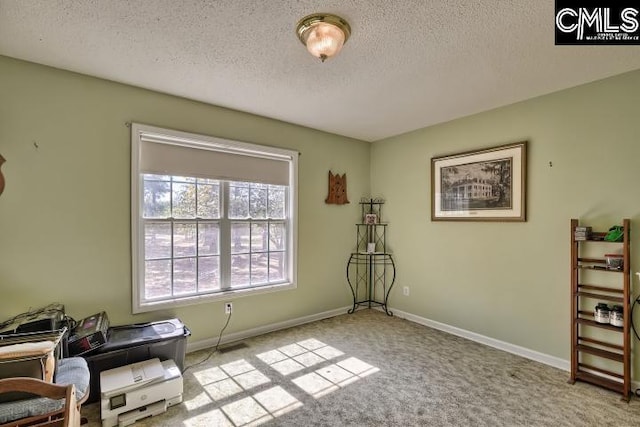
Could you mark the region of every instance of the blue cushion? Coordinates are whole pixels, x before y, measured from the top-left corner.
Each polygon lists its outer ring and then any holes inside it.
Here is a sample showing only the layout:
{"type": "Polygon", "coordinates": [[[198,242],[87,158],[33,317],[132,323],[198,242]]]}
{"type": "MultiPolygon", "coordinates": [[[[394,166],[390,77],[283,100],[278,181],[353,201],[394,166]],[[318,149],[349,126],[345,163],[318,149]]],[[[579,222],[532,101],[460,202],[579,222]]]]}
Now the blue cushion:
{"type": "Polygon", "coordinates": [[[90,375],[86,360],[81,357],[73,357],[71,358],[61,359],[58,362],[54,379],[55,384],[63,385],[74,384],[76,392],[76,398],[79,402],[88,391],[90,379],[90,375]]]}
{"type": "Polygon", "coordinates": [[[7,423],[11,421],[32,416],[41,415],[61,409],[64,405],[64,400],[54,400],[46,398],[32,398],[28,399],[10,402],[0,403],[0,423],[7,423]]]}

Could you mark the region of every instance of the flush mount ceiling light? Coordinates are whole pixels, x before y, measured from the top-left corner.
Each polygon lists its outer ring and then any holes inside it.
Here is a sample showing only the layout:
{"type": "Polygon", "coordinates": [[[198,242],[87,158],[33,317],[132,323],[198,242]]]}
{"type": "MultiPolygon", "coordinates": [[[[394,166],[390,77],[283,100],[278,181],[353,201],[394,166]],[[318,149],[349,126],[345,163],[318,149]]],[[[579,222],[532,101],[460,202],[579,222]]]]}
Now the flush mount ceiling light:
{"type": "Polygon", "coordinates": [[[315,13],[307,16],[300,20],[297,26],[297,33],[300,40],[307,48],[312,55],[318,58],[323,62],[327,59],[337,55],[350,36],[351,30],[350,26],[347,21],[340,17],[335,15],[322,13],[315,13]]]}

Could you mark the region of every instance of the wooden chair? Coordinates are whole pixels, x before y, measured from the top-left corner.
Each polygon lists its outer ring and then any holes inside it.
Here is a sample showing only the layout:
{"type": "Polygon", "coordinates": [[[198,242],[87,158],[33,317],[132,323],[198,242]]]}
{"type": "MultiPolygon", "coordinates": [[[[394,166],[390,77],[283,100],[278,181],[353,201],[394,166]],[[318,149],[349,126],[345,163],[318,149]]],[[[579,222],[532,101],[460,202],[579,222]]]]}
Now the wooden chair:
{"type": "Polygon", "coordinates": [[[0,335],[0,427],[33,426],[80,426],[80,406],[89,397],[90,372],[84,358],[76,357],[55,360],[54,352],[67,329],[63,329],[58,331],[0,335]]]}
{"type": "MultiPolygon", "coordinates": [[[[75,427],[80,426],[80,403],[76,399],[75,385],[71,384],[65,385],[59,385],[32,378],[20,377],[0,379],[0,394],[5,393],[22,392],[31,394],[35,397],[39,397],[51,399],[50,401],[34,399],[28,399],[27,401],[36,406],[42,402],[42,405],[50,405],[53,409],[39,415],[30,416],[16,420],[0,425],[0,427],[39,426],[54,426],[75,427]],[[60,408],[60,399],[64,399],[62,406],[60,408]]],[[[86,392],[84,398],[89,395],[86,392]]]]}

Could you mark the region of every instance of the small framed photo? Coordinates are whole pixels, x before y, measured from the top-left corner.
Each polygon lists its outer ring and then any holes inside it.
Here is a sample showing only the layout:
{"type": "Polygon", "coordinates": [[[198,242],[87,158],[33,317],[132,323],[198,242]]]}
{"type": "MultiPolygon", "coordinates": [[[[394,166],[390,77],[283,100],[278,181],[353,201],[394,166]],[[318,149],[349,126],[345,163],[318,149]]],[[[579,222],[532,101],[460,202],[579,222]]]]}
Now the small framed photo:
{"type": "Polygon", "coordinates": [[[369,214],[365,214],[364,222],[369,225],[372,224],[376,224],[378,219],[376,214],[371,214],[371,213],[369,214]]]}

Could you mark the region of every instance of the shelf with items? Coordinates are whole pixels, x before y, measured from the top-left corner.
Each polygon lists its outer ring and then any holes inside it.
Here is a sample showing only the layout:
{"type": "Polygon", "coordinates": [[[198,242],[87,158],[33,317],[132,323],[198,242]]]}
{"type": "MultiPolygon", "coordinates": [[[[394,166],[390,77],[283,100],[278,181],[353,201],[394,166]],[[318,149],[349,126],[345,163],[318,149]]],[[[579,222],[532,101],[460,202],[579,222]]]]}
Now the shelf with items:
{"type": "Polygon", "coordinates": [[[395,263],[392,255],[387,252],[386,233],[388,224],[381,221],[382,206],[385,200],[377,199],[364,199],[360,201],[362,217],[362,222],[356,223],[356,244],[355,251],[351,253],[347,266],[346,276],[353,295],[353,307],[347,312],[352,313],[357,309],[361,307],[371,308],[377,306],[381,307],[388,316],[393,314],[388,308],[388,300],[391,289],[395,281],[395,263]]]}
{"type": "Polygon", "coordinates": [[[356,224],[356,252],[361,253],[386,253],[386,230],[387,224],[379,224],[356,224]]]}
{"type": "Polygon", "coordinates": [[[590,227],[579,227],[578,219],[571,219],[571,376],[569,382],[582,381],[604,387],[622,394],[623,400],[629,401],[631,390],[630,354],[631,350],[630,333],[630,219],[623,219],[621,240],[612,242],[607,232],[591,232],[590,227]],[[587,307],[596,303],[595,310],[590,312],[587,307]],[[616,276],[599,274],[604,273],[622,273],[616,276]],[[596,252],[603,257],[592,255],[596,252]],[[609,308],[609,303],[613,303],[613,308],[609,308]],[[622,253],[610,253],[616,251],[622,253]]]}

